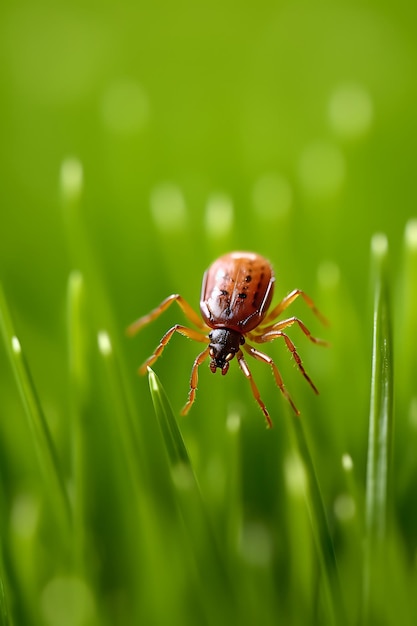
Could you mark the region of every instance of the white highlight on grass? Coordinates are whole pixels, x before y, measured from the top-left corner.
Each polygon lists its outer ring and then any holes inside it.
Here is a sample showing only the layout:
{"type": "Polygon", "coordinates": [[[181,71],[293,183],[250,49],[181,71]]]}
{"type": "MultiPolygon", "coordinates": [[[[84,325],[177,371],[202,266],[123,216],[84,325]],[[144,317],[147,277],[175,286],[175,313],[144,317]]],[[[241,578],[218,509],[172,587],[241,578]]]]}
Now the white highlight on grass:
{"type": "Polygon", "coordinates": [[[245,523],[241,529],[239,544],[239,551],[244,560],[251,565],[259,567],[265,567],[269,565],[272,559],[273,553],[273,542],[270,531],[265,525],[258,521],[245,523]]]}
{"type": "Polygon", "coordinates": [[[150,387],[153,392],[159,392],[159,386],[158,381],[155,373],[148,365],[147,369],[149,382],[150,387]]]}
{"type": "Polygon", "coordinates": [[[141,85],[133,79],[125,78],[116,81],[109,85],[103,96],[101,104],[101,113],[104,124],[112,131],[118,134],[123,135],[133,134],[142,130],[148,123],[150,112],[149,100],[147,94],[141,85]]]}
{"type": "Polygon", "coordinates": [[[158,185],[152,190],[150,198],[150,207],[152,216],[156,225],[161,231],[176,232],[183,230],[186,224],[187,214],[185,200],[181,189],[177,186],[168,182],[163,182],[158,185]]]}
{"type": "Polygon", "coordinates": [[[335,499],[333,507],[335,515],[339,520],[344,522],[349,521],[353,518],[356,512],[356,505],[354,500],[350,494],[342,493],[335,499]]]}
{"type": "Polygon", "coordinates": [[[387,254],[388,250],[388,241],[387,236],[383,233],[376,233],[371,240],[371,248],[373,253],[375,257],[383,258],[387,254]]]}
{"type": "Polygon", "coordinates": [[[107,332],[105,331],[99,331],[98,336],[98,344],[99,350],[103,356],[109,356],[112,352],[112,346],[110,338],[107,332]]]}
{"type": "Polygon", "coordinates": [[[73,576],[57,576],[49,581],[44,588],[41,595],[41,608],[45,621],[48,626],[82,626],[93,620],[95,611],[93,595],[85,582],[80,578],[73,576]]]}
{"type": "Polygon", "coordinates": [[[78,270],[72,270],[69,275],[68,284],[68,290],[72,297],[78,299],[81,290],[83,286],[83,274],[78,270]]]}
{"type": "Polygon", "coordinates": [[[340,282],[340,271],[339,267],[335,262],[331,261],[324,261],[319,265],[318,270],[318,281],[320,285],[324,288],[335,288],[340,282]]]}
{"type": "Polygon", "coordinates": [[[417,218],[413,218],[408,221],[406,225],[405,234],[405,240],[407,247],[413,251],[417,250],[417,218]]]}
{"type": "Polygon", "coordinates": [[[20,342],[17,336],[12,336],[11,341],[11,346],[14,353],[20,355],[22,351],[20,342]]]}
{"type": "Polygon", "coordinates": [[[74,157],[69,157],[61,163],[60,174],[60,185],[63,196],[69,200],[73,200],[78,199],[81,194],[83,186],[83,169],[81,161],[74,157]]]}
{"type": "Polygon", "coordinates": [[[220,238],[229,234],[233,226],[234,212],[232,199],[227,194],[221,193],[217,193],[210,196],[207,202],[205,217],[205,225],[208,235],[214,238],[220,238]]]}
{"type": "Polygon", "coordinates": [[[317,141],[305,147],[299,159],[298,170],[300,181],[306,192],[311,196],[321,199],[333,196],[340,191],[346,176],[346,168],[344,156],[338,146],[332,143],[323,141],[317,141]]]}
{"type": "Polygon", "coordinates": [[[307,477],[305,467],[302,460],[299,455],[295,453],[292,453],[286,457],[284,461],[284,475],[287,488],[290,494],[299,497],[304,495],[307,485],[307,477]]]}
{"type": "Polygon", "coordinates": [[[241,425],[241,418],[239,413],[235,411],[232,411],[228,413],[226,423],[226,427],[229,432],[233,434],[239,432],[241,425]]]}
{"type": "Polygon", "coordinates": [[[39,518],[40,509],[38,500],[34,498],[31,494],[26,493],[22,493],[15,498],[12,505],[10,521],[11,527],[14,533],[22,538],[27,539],[32,538],[36,531],[39,518]]]}
{"type": "Polygon", "coordinates": [[[348,472],[352,471],[353,467],[353,460],[351,456],[347,453],[346,453],[342,455],[342,466],[345,471],[348,472]]]}
{"type": "Polygon", "coordinates": [[[289,181],[281,175],[274,173],[268,173],[259,178],[253,187],[252,196],[255,210],[262,219],[270,220],[283,218],[288,215],[292,206],[293,196],[292,190],[289,181]]]}
{"type": "Polygon", "coordinates": [[[345,83],[336,87],[329,100],[328,107],[328,113],[330,125],[339,136],[350,139],[355,139],[361,137],[370,129],[373,119],[373,103],[370,95],[366,88],[359,84],[351,83],[345,83]]]}
{"type": "Polygon", "coordinates": [[[353,470],[353,460],[351,456],[347,453],[346,453],[342,455],[342,465],[343,469],[347,472],[349,472],[353,470]]]}

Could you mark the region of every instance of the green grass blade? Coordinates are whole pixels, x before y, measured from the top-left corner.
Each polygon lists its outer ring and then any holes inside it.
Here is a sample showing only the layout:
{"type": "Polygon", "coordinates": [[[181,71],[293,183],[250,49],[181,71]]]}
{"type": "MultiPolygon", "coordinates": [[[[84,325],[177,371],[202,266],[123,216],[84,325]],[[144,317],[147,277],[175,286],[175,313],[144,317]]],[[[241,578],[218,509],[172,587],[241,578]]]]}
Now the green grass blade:
{"type": "MultiPolygon", "coordinates": [[[[395,313],[397,317],[396,327],[398,330],[396,338],[396,361],[398,368],[396,375],[396,382],[399,400],[398,413],[406,412],[409,416],[410,421],[414,421],[412,416],[416,413],[417,401],[417,392],[415,382],[415,374],[417,367],[417,355],[416,344],[414,339],[417,335],[417,217],[407,223],[405,231],[404,244],[404,253],[402,273],[402,280],[397,295],[395,313]]],[[[409,432],[406,436],[409,442],[409,432]]],[[[414,457],[413,447],[411,448],[414,457]]]]}
{"type": "Polygon", "coordinates": [[[324,582],[325,599],[328,615],[327,619],[334,624],[345,624],[346,620],[334,548],[324,504],[321,493],[319,481],[303,424],[303,419],[294,416],[291,421],[298,451],[306,472],[307,482],[305,496],[311,524],[324,582]]]}
{"type": "Polygon", "coordinates": [[[170,404],[163,388],[156,374],[148,367],[149,382],[154,408],[163,437],[169,461],[175,498],[184,524],[191,555],[197,566],[200,573],[201,563],[204,571],[203,577],[199,572],[198,588],[199,598],[207,613],[211,615],[213,623],[220,624],[240,623],[236,593],[225,560],[226,555],[222,554],[213,532],[208,512],[203,500],[189,455],[170,404]]]}
{"type": "Polygon", "coordinates": [[[388,244],[385,235],[374,235],[371,248],[375,286],[373,328],[372,368],[366,488],[366,540],[364,586],[364,623],[368,623],[374,605],[378,598],[384,598],[383,583],[383,572],[387,572],[387,564],[384,559],[386,546],[391,464],[391,454],[393,430],[393,365],[390,308],[387,282],[388,244]]]}
{"type": "MultiPolygon", "coordinates": [[[[181,463],[192,471],[191,462],[173,412],[166,395],[156,374],[148,367],[149,383],[155,411],[164,439],[168,454],[171,464],[175,466],[176,464],[181,463]]],[[[194,481],[196,476],[193,476],[194,481]]]]}
{"type": "Polygon", "coordinates": [[[138,493],[138,475],[144,478],[146,471],[144,464],[145,455],[137,436],[139,434],[135,431],[134,418],[132,412],[131,403],[125,386],[122,368],[112,341],[108,332],[103,330],[98,333],[98,347],[100,356],[105,366],[107,379],[108,401],[114,412],[114,431],[119,439],[130,480],[136,493],[137,502],[140,502],[140,493],[138,493]]]}
{"type": "Polygon", "coordinates": [[[76,270],[69,275],[67,290],[67,318],[69,388],[72,450],[72,466],[74,486],[73,508],[74,522],[75,562],[79,570],[84,570],[84,557],[86,550],[85,523],[85,479],[87,474],[85,452],[85,436],[84,432],[86,416],[86,400],[89,384],[87,370],[87,334],[83,322],[84,294],[84,283],[82,274],[76,270]]]}
{"type": "Polygon", "coordinates": [[[0,576],[0,626],[10,626],[11,623],[8,609],[8,605],[5,592],[3,581],[0,576]]]}
{"type": "Polygon", "coordinates": [[[45,481],[45,490],[54,511],[62,526],[66,531],[71,518],[71,513],[68,495],[66,490],[64,476],[60,467],[54,445],[24,354],[19,340],[16,334],[11,318],[2,286],[0,284],[0,332],[3,337],[8,357],[16,382],[17,386],[33,437],[35,447],[45,481]]]}

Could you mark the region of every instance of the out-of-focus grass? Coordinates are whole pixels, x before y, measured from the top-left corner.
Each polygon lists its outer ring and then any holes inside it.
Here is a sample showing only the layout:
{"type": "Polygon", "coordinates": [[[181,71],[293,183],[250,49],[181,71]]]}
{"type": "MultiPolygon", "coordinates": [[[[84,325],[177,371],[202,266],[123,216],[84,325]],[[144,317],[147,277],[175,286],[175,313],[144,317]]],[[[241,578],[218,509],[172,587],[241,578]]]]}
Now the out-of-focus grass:
{"type": "MultiPolygon", "coordinates": [[[[417,403],[413,374],[417,365],[417,270],[414,173],[417,45],[414,6],[374,2],[366,7],[275,3],[215,3],[206,11],[190,2],[110,6],[35,4],[21,1],[0,8],[1,99],[0,279],[3,287],[0,356],[0,582],[0,615],[5,624],[81,625],[194,623],[286,624],[357,623],[363,616],[382,624],[415,624],[416,553],[417,403]],[[240,247],[265,254],[275,266],[277,300],[296,286],[307,291],[332,324],[323,333],[332,345],[326,350],[310,344],[297,327],[290,334],[321,395],[315,398],[279,341],[267,346],[303,414],[296,423],[266,367],[253,362],[252,371],[275,425],[269,432],[242,373],[232,365],[227,377],[215,376],[202,366],[196,402],[186,419],[177,415],[187,396],[190,367],[200,347],[176,335],[153,368],[170,399],[164,410],[187,450],[179,465],[170,457],[146,381],[135,373],[169,326],[184,319],[172,309],[132,340],[125,338],[126,325],[178,291],[197,309],[203,271],[218,254],[240,247]],[[391,304],[394,427],[392,433],[391,487],[384,547],[388,565],[366,570],[364,541],[371,529],[365,513],[372,494],[367,469],[372,368],[374,273],[369,271],[369,242],[376,232],[385,232],[390,246],[389,272],[391,304]],[[366,572],[371,575],[372,594],[366,596],[366,572]]],[[[312,313],[298,301],[292,309],[316,335],[321,332],[312,313]]]]}

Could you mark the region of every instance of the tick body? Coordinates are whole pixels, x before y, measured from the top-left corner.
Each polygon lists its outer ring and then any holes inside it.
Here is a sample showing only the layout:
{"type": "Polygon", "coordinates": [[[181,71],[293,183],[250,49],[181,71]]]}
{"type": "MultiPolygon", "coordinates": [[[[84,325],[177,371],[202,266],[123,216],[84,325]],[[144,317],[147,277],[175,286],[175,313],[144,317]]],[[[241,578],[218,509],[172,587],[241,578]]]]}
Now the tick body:
{"type": "Polygon", "coordinates": [[[227,372],[230,362],[235,356],[243,373],[250,383],[253,394],[265,417],[268,427],[273,426],[270,417],[244,357],[243,350],[254,358],[267,364],[271,367],[277,385],[297,415],[298,411],[285,386],[277,366],[271,358],[251,345],[269,342],[282,337],[301,372],[316,394],[317,389],[305,371],[295,346],[284,330],[296,323],[310,341],[317,344],[326,344],[322,340],[315,338],[300,319],[292,317],[277,321],[278,317],[300,296],[324,324],[326,319],[320,314],[311,298],[298,288],[286,296],[273,309],[269,310],[273,296],[275,280],[273,269],[268,260],[257,254],[249,252],[232,252],[217,259],[204,274],[200,302],[201,318],[179,294],[170,295],[155,309],[129,326],[127,332],[131,336],[163,313],[173,302],[177,302],[187,318],[197,329],[190,328],[177,324],[165,333],[155,351],[138,370],[142,375],[156,361],[175,332],[207,345],[195,360],[192,368],[188,400],[181,412],[187,414],[195,399],[198,379],[198,367],[210,357],[210,369],[214,374],[219,368],[224,376],[227,372]]]}

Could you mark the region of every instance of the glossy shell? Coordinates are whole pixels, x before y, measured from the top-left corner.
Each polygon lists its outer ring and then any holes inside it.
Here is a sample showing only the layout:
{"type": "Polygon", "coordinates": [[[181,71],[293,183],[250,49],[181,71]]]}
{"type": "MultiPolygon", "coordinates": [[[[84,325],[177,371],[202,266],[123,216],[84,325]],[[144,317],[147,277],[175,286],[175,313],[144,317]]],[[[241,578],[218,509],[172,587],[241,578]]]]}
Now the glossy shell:
{"type": "Polygon", "coordinates": [[[200,306],[202,316],[207,325],[212,328],[226,328],[235,330],[243,334],[252,330],[260,324],[266,314],[272,299],[274,284],[274,276],[272,268],[268,260],[257,254],[246,252],[234,252],[218,258],[206,271],[203,278],[200,306]]]}

